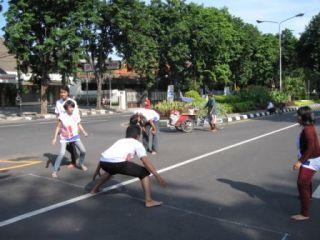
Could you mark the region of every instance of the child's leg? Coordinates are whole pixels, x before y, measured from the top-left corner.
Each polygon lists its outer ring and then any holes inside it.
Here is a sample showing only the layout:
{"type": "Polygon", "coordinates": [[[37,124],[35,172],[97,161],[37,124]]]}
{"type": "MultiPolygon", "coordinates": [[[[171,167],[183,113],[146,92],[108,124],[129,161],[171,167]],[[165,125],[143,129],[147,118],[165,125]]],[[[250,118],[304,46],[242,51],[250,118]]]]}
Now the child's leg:
{"type": "Polygon", "coordinates": [[[312,195],[312,192],[310,192],[310,185],[312,180],[313,174],[314,176],[315,171],[307,168],[301,167],[299,174],[297,183],[298,187],[301,205],[301,210],[300,214],[304,216],[305,217],[309,217],[310,199],[312,195]]]}
{"type": "Polygon", "coordinates": [[[73,142],[69,142],[71,143],[68,143],[66,148],[69,153],[70,151],[71,159],[71,164],[75,166],[76,164],[77,154],[75,144],[73,142]]]}
{"type": "Polygon", "coordinates": [[[82,166],[83,171],[84,170],[88,169],[83,165],[84,163],[86,152],[86,150],[82,142],[81,141],[81,140],[77,141],[76,140],[75,144],[78,149],[79,149],[80,153],[79,162],[81,168],[82,166]]]}
{"type": "Polygon", "coordinates": [[[98,181],[91,191],[92,194],[95,194],[99,192],[101,186],[110,179],[111,175],[109,173],[105,172],[98,181]]]}
{"type": "Polygon", "coordinates": [[[150,133],[151,127],[149,124],[145,126],[145,132],[143,132],[143,137],[142,141],[144,146],[146,150],[146,151],[150,151],[150,142],[149,144],[150,137],[150,133]]]}
{"type": "Polygon", "coordinates": [[[57,172],[58,171],[61,164],[61,162],[65,154],[66,148],[66,144],[68,143],[62,142],[60,146],[60,150],[59,154],[56,159],[54,166],[54,172],[57,172]]]}
{"type": "Polygon", "coordinates": [[[100,169],[101,169],[100,164],[99,162],[93,176],[93,181],[95,181],[95,180],[98,175],[101,176],[100,169]]]}
{"type": "Polygon", "coordinates": [[[156,134],[152,136],[152,151],[158,152],[159,148],[158,139],[159,129],[158,124],[156,121],[154,124],[156,128],[156,134]]]}
{"type": "Polygon", "coordinates": [[[152,199],[151,194],[151,185],[150,178],[151,177],[147,176],[142,179],[141,180],[142,187],[144,191],[145,195],[145,206],[148,207],[153,207],[162,205],[162,202],[156,201],[152,199]]]}

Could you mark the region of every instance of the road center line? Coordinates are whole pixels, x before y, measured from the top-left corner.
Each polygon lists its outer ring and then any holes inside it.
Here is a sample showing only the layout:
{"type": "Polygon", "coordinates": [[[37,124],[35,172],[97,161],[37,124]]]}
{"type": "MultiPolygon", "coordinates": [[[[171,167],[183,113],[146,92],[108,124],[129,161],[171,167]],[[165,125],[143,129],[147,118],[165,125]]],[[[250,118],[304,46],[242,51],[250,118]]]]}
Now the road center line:
{"type": "MultiPolygon", "coordinates": [[[[87,199],[102,193],[108,192],[111,190],[119,188],[139,181],[138,177],[104,188],[99,194],[93,194],[89,193],[64,201],[42,208],[32,211],[26,213],[0,222],[0,227],[2,227],[36,216],[67,205],[87,199]]],[[[235,144],[224,147],[219,149],[190,159],[170,166],[162,169],[157,172],[163,173],[171,170],[200,160],[205,158],[227,150],[249,143],[268,136],[287,130],[294,127],[298,125],[297,123],[283,128],[260,135],[256,137],[239,142],[235,144]]]]}
{"type": "MultiPolygon", "coordinates": [[[[226,224],[230,224],[235,225],[242,228],[252,229],[260,231],[268,232],[281,235],[288,236],[289,236],[289,234],[284,232],[267,228],[260,226],[252,225],[230,220],[224,218],[220,218],[201,213],[186,209],[174,206],[173,205],[163,204],[162,206],[169,209],[173,210],[200,217],[226,224]]],[[[137,198],[129,195],[125,195],[128,197],[132,199],[140,202],[144,202],[144,199],[137,198]]]]}

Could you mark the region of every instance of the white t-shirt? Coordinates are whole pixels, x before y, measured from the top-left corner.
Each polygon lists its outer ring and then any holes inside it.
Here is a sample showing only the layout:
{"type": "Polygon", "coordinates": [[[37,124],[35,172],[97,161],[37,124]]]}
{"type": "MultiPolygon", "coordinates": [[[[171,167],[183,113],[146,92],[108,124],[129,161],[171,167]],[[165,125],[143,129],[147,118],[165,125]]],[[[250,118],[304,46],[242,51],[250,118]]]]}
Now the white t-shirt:
{"type": "Polygon", "coordinates": [[[157,122],[158,120],[159,122],[160,118],[159,114],[155,111],[151,109],[138,109],[140,110],[136,110],[135,113],[139,113],[143,115],[146,119],[148,121],[152,120],[157,122]]]}
{"type": "Polygon", "coordinates": [[[309,159],[304,163],[302,164],[302,168],[303,167],[316,171],[320,171],[320,157],[317,158],[309,159]]]}
{"type": "Polygon", "coordinates": [[[270,109],[274,108],[274,104],[271,102],[269,102],[267,109],[270,109]]]}
{"type": "Polygon", "coordinates": [[[105,162],[117,163],[132,160],[136,154],[139,158],[146,156],[147,156],[146,150],[145,149],[141,142],[133,138],[123,138],[125,139],[121,139],[116,142],[109,148],[101,154],[101,158],[100,161],[105,162]]]}
{"type": "Polygon", "coordinates": [[[66,100],[60,99],[56,101],[55,114],[59,116],[61,113],[65,113],[66,112],[64,108],[64,105],[66,101],[70,100],[74,102],[75,106],[74,110],[74,114],[75,114],[79,115],[79,111],[76,101],[71,98],[67,98],[66,100]]]}
{"type": "Polygon", "coordinates": [[[60,120],[62,125],[61,129],[60,138],[60,142],[72,142],[77,141],[80,139],[78,125],[80,123],[80,119],[79,115],[75,114],[70,115],[65,112],[64,112],[59,115],[59,120],[60,120]]]}

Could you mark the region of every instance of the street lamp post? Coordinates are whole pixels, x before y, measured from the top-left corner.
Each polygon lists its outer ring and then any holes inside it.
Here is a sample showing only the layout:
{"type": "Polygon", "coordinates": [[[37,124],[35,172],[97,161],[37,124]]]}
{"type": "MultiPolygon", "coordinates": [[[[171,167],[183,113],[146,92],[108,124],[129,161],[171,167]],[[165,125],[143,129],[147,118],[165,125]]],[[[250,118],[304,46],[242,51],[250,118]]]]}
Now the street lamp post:
{"type": "Polygon", "coordinates": [[[281,27],[282,23],[286,22],[287,21],[297,17],[301,17],[305,15],[303,13],[299,13],[294,16],[291,17],[279,22],[277,21],[273,21],[257,20],[257,23],[271,23],[278,24],[279,38],[279,88],[281,92],[282,90],[282,51],[281,34],[281,27]]]}

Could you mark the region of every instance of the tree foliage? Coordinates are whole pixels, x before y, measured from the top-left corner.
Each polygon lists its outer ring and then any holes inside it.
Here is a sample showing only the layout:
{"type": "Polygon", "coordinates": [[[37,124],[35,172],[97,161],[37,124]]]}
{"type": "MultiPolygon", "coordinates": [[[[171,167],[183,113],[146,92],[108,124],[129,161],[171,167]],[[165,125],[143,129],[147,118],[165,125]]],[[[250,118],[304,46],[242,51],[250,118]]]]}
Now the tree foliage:
{"type": "MultiPolygon", "coordinates": [[[[19,67],[23,72],[32,71],[35,81],[42,86],[41,98],[44,103],[50,73],[60,73],[64,80],[77,72],[77,64],[80,58],[86,58],[92,65],[98,88],[97,101],[97,108],[101,107],[101,87],[107,71],[107,61],[114,48],[127,63],[128,67],[138,73],[148,89],[159,87],[164,89],[168,84],[173,84],[180,90],[221,88],[225,86],[234,86],[234,88],[245,88],[250,85],[258,85],[266,87],[279,86],[279,62],[278,35],[260,33],[257,28],[230,14],[227,8],[206,7],[181,0],[151,0],[148,4],[139,0],[114,0],[104,1],[96,0],[88,1],[84,0],[74,1],[61,0],[51,1],[11,0],[6,14],[7,22],[5,29],[6,44],[11,52],[17,56],[19,67]]],[[[287,28],[281,33],[282,47],[283,71],[287,91],[294,92],[290,86],[295,86],[297,95],[302,95],[303,90],[297,87],[309,79],[313,88],[320,89],[320,13],[313,18],[299,40],[287,28]]]]}
{"type": "Polygon", "coordinates": [[[305,74],[307,79],[311,81],[311,85],[319,91],[320,89],[320,83],[319,85],[320,79],[320,13],[313,17],[313,18],[302,34],[300,40],[298,44],[298,58],[300,66],[305,67],[305,74]]]}
{"type": "Polygon", "coordinates": [[[76,64],[78,63],[81,52],[79,47],[81,40],[76,33],[76,26],[74,25],[73,12],[75,8],[74,2],[65,0],[49,1],[13,0],[9,2],[9,9],[6,13],[7,23],[4,29],[5,33],[5,42],[10,52],[16,55],[18,61],[19,69],[24,72],[31,70],[35,82],[41,85],[41,113],[47,113],[47,90],[50,79],[48,74],[59,72],[64,76],[72,75],[76,70],[76,64]]]}

